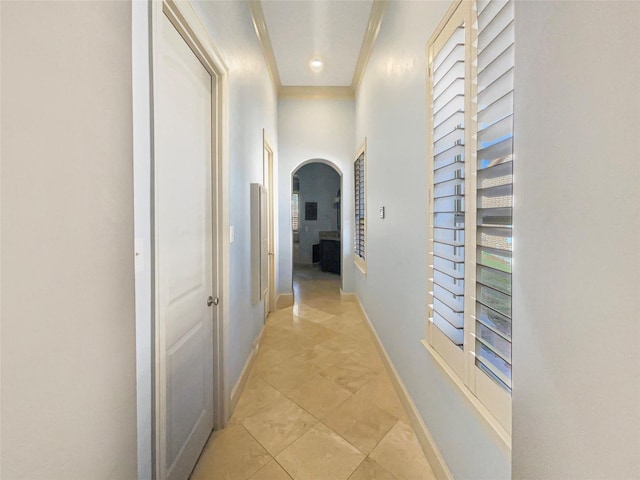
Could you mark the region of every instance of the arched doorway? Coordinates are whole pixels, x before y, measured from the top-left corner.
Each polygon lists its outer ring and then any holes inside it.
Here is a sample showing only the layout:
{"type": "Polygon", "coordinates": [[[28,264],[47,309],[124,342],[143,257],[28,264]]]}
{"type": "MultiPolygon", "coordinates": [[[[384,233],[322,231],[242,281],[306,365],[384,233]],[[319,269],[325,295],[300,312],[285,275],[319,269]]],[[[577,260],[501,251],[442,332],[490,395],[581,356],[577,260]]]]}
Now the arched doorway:
{"type": "Polygon", "coordinates": [[[296,277],[313,278],[329,278],[334,275],[339,281],[342,270],[342,189],[342,174],[331,162],[317,159],[301,163],[292,174],[291,208],[292,246],[292,277],[294,281],[294,298],[297,294],[295,284],[296,277]]]}

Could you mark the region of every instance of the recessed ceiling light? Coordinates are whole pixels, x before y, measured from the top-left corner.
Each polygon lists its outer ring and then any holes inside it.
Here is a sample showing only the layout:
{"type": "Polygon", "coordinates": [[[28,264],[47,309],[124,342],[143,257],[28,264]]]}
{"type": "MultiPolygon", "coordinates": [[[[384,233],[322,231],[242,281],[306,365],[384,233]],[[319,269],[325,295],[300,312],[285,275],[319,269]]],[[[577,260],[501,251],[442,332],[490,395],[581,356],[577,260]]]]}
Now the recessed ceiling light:
{"type": "Polygon", "coordinates": [[[315,56],[310,60],[309,65],[310,67],[313,72],[318,73],[323,70],[324,64],[324,63],[321,57],[317,56],[315,56]]]}

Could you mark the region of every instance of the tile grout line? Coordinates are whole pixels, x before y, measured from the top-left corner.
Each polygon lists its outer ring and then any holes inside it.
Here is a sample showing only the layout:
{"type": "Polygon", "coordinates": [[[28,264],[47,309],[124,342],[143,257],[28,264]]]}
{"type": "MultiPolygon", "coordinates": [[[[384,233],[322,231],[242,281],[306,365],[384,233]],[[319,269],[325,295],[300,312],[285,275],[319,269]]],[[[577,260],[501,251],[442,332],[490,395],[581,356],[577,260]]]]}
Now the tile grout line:
{"type": "MultiPolygon", "coordinates": [[[[320,424],[358,452],[364,457],[346,479],[350,479],[354,474],[368,459],[379,468],[395,479],[398,478],[370,456],[389,435],[392,430],[403,420],[389,410],[366,398],[359,397],[395,420],[367,454],[354,445],[342,435],[326,424],[324,420],[364,389],[378,379],[383,379],[389,376],[384,367],[384,363],[379,353],[375,350],[375,357],[382,366],[382,370],[370,369],[370,365],[360,361],[350,360],[354,363],[375,374],[353,392],[338,383],[332,378],[324,376],[321,372],[337,366],[343,361],[339,359],[324,368],[310,361],[302,362],[319,370],[319,371],[297,385],[286,393],[263,376],[264,372],[254,372],[259,365],[258,356],[268,348],[286,356],[272,365],[272,367],[282,366],[289,360],[299,355],[303,355],[307,350],[313,350],[326,342],[330,342],[332,338],[308,345],[304,342],[300,342],[296,335],[300,335],[300,339],[304,339],[304,334],[286,327],[286,325],[273,324],[268,318],[265,327],[265,334],[271,331],[277,334],[284,333],[305,349],[301,352],[290,355],[283,351],[260,342],[255,363],[249,377],[261,381],[283,397],[274,399],[259,407],[254,411],[237,422],[250,437],[254,439],[267,454],[285,473],[289,478],[294,479],[292,475],[276,458],[266,447],[243,423],[248,418],[271,406],[277,401],[284,397],[316,421],[311,426],[280,450],[277,455],[281,454],[288,449],[320,424]],[[335,386],[349,393],[347,397],[321,416],[315,415],[293,398],[289,396],[311,382],[317,374],[335,386]]],[[[321,321],[313,321],[300,315],[294,315],[293,311],[289,314],[308,323],[336,335],[336,339],[343,338],[357,343],[357,347],[352,353],[367,355],[363,350],[368,350],[368,347],[376,345],[363,344],[359,342],[361,336],[345,333],[330,326],[325,326],[324,322],[343,315],[352,316],[358,322],[350,327],[361,325],[366,327],[366,320],[361,312],[353,313],[344,312],[337,314],[325,311],[303,301],[294,305],[303,306],[329,316],[321,321]]],[[[328,302],[342,303],[340,299],[335,299],[309,296],[316,301],[321,300],[328,302]]],[[[266,464],[248,478],[252,477],[267,466],[266,464]]],[[[340,353],[330,351],[329,358],[340,353]]],[[[407,415],[404,405],[400,404],[403,412],[407,415]]],[[[351,355],[346,353],[346,358],[350,359],[351,355]]],[[[244,395],[244,389],[240,396],[244,395]]],[[[280,320],[274,318],[273,321],[280,320]]],[[[313,280],[308,282],[312,284],[313,280]]]]}

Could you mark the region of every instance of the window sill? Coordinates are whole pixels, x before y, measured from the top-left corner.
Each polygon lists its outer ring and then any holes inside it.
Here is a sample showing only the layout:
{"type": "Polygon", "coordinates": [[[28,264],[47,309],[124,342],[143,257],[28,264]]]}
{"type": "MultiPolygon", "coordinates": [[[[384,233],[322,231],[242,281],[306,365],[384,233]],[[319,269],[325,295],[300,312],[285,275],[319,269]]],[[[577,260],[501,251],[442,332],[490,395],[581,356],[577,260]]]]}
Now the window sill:
{"type": "Polygon", "coordinates": [[[356,255],[354,258],[354,263],[360,271],[362,274],[366,276],[367,272],[366,265],[366,261],[364,260],[360,257],[356,255]]]}
{"type": "Polygon", "coordinates": [[[425,339],[421,342],[438,365],[461,392],[474,412],[487,433],[493,438],[504,453],[511,455],[511,436],[482,403],[467,387],[457,375],[447,364],[437,351],[432,348],[425,339]]]}

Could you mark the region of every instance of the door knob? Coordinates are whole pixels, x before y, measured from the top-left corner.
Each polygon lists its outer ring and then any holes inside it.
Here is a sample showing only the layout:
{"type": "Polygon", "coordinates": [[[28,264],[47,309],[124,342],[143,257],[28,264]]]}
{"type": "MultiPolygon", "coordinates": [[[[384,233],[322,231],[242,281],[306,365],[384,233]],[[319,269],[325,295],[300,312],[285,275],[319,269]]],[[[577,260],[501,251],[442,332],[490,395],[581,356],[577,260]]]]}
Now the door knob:
{"type": "Polygon", "coordinates": [[[209,306],[209,307],[213,305],[217,306],[219,303],[219,298],[217,297],[209,296],[207,300],[207,306],[209,306]]]}

